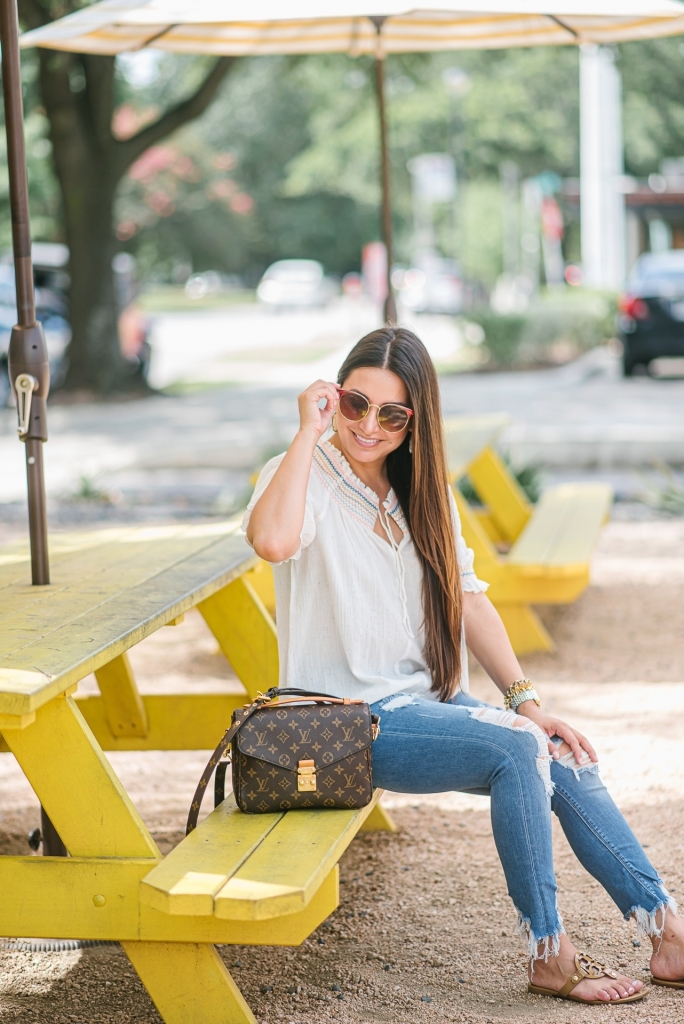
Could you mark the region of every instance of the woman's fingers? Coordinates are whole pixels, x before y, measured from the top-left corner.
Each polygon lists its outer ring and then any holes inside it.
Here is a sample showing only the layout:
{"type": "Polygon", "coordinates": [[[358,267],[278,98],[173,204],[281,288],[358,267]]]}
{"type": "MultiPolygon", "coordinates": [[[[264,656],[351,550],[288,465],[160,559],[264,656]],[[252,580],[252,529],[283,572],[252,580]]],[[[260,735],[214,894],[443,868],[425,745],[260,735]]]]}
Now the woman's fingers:
{"type": "Polygon", "coordinates": [[[593,762],[598,762],[598,757],[592,745],[584,735],[575,730],[575,733],[581,745],[586,750],[593,762]]]}
{"type": "Polygon", "coordinates": [[[315,426],[322,433],[328,426],[332,415],[338,404],[338,393],[335,384],[322,380],[317,380],[299,395],[298,401],[300,413],[300,419],[302,427],[315,426]],[[325,400],[325,405],[322,409],[319,404],[321,400],[325,400]]]}
{"type": "Polygon", "coordinates": [[[556,729],[556,735],[561,737],[568,745],[574,756],[574,759],[580,766],[584,760],[584,754],[580,741],[570,727],[563,722],[558,722],[556,729]]]}

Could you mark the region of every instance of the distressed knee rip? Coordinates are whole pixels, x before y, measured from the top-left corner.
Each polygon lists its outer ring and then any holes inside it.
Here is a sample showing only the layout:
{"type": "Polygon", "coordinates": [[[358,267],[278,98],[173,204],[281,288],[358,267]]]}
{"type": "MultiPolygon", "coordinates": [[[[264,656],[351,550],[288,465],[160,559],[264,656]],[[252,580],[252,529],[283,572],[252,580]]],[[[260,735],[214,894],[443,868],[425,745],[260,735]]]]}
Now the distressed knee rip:
{"type": "Polygon", "coordinates": [[[588,771],[596,773],[598,770],[598,763],[592,761],[587,753],[583,751],[583,757],[581,763],[578,763],[573,752],[565,741],[558,742],[559,738],[555,736],[552,742],[556,743],[558,750],[562,754],[555,763],[564,768],[572,771],[577,781],[580,781],[580,774],[588,771]]]}
{"type": "Polygon", "coordinates": [[[418,702],[414,696],[403,694],[401,694],[390,698],[380,705],[380,710],[392,712],[398,709],[418,702]]]}
{"type": "Polygon", "coordinates": [[[529,719],[519,716],[514,712],[493,708],[469,708],[465,708],[472,718],[487,724],[532,734],[537,742],[538,751],[535,760],[537,771],[544,785],[545,791],[549,797],[553,794],[554,788],[550,773],[551,756],[548,751],[548,738],[539,727],[529,719]]]}

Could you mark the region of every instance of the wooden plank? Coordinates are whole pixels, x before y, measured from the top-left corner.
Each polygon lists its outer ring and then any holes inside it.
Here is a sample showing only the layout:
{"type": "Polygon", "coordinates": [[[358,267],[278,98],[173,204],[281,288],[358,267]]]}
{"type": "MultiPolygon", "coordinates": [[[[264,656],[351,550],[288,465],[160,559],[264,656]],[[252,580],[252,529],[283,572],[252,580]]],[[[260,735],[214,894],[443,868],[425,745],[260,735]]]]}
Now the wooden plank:
{"type": "Polygon", "coordinates": [[[54,560],[51,566],[51,585],[38,588],[32,587],[26,579],[9,582],[0,589],[0,615],[7,628],[17,621],[26,629],[55,620],[62,623],[65,610],[75,617],[90,606],[89,602],[113,592],[117,587],[133,585],[160,572],[212,542],[204,535],[188,535],[187,528],[126,530],[119,538],[83,550],[78,547],[54,560]],[[67,591],[70,595],[69,603],[63,599],[67,591]]]}
{"type": "Polygon", "coordinates": [[[205,944],[176,943],[126,942],[123,947],[137,973],[145,986],[165,1024],[257,1024],[257,1021],[215,948],[205,944]]]}
{"type": "Polygon", "coordinates": [[[268,834],[244,864],[233,875],[214,898],[214,913],[216,917],[234,920],[262,920],[296,912],[303,909],[339,860],[380,797],[380,791],[376,791],[372,803],[359,810],[300,810],[287,813],[268,834]]]}
{"type": "Polygon", "coordinates": [[[183,693],[179,694],[167,694],[143,695],[142,699],[148,724],[148,730],[145,736],[114,736],[110,729],[105,705],[101,697],[94,696],[77,698],[75,702],[103,750],[209,750],[214,748],[230,723],[234,709],[243,705],[246,700],[246,694],[221,694],[183,693]]]}
{"type": "MultiPolygon", "coordinates": [[[[4,589],[2,593],[4,605],[0,610],[3,631],[0,650],[3,657],[37,634],[44,635],[52,628],[73,621],[118,593],[130,590],[209,549],[217,550],[217,545],[229,538],[220,533],[213,536],[202,533],[186,536],[146,540],[146,534],[126,538],[126,544],[112,550],[110,545],[88,551],[86,565],[80,565],[81,557],[74,555],[75,565],[70,561],[62,561],[53,567],[52,584],[38,589],[25,584],[4,589]],[[13,636],[15,644],[9,642],[13,636]]],[[[252,554],[246,544],[235,536],[233,544],[252,554]]],[[[163,622],[174,617],[169,611],[163,622]]]]}
{"type": "Polygon", "coordinates": [[[555,566],[587,563],[599,536],[601,528],[609,512],[612,499],[612,489],[605,484],[567,484],[549,489],[542,496],[532,519],[510,551],[508,560],[512,564],[540,564],[555,566]]]}
{"type": "Polygon", "coordinates": [[[258,922],[220,920],[214,917],[191,917],[171,916],[139,902],[140,882],[157,862],[149,859],[16,857],[4,856],[0,858],[0,933],[11,936],[103,940],[143,940],[157,942],[209,942],[257,945],[298,945],[338,906],[337,869],[333,870],[307,907],[300,913],[278,919],[258,922]],[[92,898],[97,895],[106,897],[104,905],[95,905],[92,898]]]}
{"type": "Polygon", "coordinates": [[[137,939],[139,934],[139,888],[141,880],[158,861],[147,858],[10,857],[4,855],[0,860],[0,889],[3,895],[0,905],[0,933],[17,937],[36,936],[76,939],[106,940],[121,938],[137,939]]]}
{"type": "Polygon", "coordinates": [[[214,912],[214,897],[283,817],[282,813],[251,815],[241,813],[231,801],[226,801],[210,813],[197,829],[188,835],[141,883],[140,898],[142,902],[168,914],[203,916],[211,916],[214,912]]]}
{"type": "Polygon", "coordinates": [[[97,607],[58,628],[3,659],[0,665],[0,713],[26,714],[152,633],[171,617],[203,600],[251,567],[256,557],[241,537],[226,537],[154,577],[102,600],[97,607]],[[9,678],[6,669],[25,671],[30,670],[34,675],[9,678]]]}
{"type": "Polygon", "coordinates": [[[249,582],[243,577],[236,580],[197,606],[250,697],[255,698],[257,693],[278,685],[279,671],[277,636],[275,625],[264,605],[249,582]]]}
{"type": "Polygon", "coordinates": [[[450,417],[443,420],[449,470],[455,483],[466,471],[467,467],[482,450],[492,445],[502,431],[510,421],[508,414],[489,414],[481,416],[450,417]]]}
{"type": "Polygon", "coordinates": [[[26,729],[3,731],[4,738],[72,856],[89,857],[159,857],[159,850],[96,741],[72,698],[59,697],[38,711],[35,722],[26,729]]]}
{"type": "Polygon", "coordinates": [[[485,576],[492,583],[486,594],[498,609],[503,604],[565,604],[572,603],[584,592],[589,582],[589,564],[585,563],[571,566],[517,565],[505,565],[502,573],[493,578],[485,576]]]}
{"type": "Polygon", "coordinates": [[[143,701],[136,684],[128,658],[125,652],[120,655],[97,670],[95,674],[105,708],[110,731],[114,737],[147,737],[149,725],[143,701]]]}
{"type": "Polygon", "coordinates": [[[492,448],[488,447],[468,464],[467,475],[483,504],[487,506],[490,517],[504,538],[510,543],[517,539],[532,516],[532,507],[522,489],[499,456],[492,448]]]}

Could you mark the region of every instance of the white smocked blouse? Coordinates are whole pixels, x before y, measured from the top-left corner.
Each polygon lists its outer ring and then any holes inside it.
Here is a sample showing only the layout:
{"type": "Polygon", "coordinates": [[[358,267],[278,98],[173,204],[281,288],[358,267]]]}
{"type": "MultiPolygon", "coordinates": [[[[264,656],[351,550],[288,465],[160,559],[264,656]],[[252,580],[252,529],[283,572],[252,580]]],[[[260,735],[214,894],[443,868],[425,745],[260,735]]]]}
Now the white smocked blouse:
{"type": "MultiPolygon", "coordinates": [[[[387,528],[387,540],[373,532],[380,511],[377,494],[358,479],[341,452],[326,440],[315,447],[299,548],[289,560],[274,565],[281,686],[299,687],[342,697],[361,698],[370,704],[400,692],[438,699],[431,689],[431,676],[423,655],[424,643],[420,564],[397,498],[391,489],[383,507],[404,535],[398,545],[387,528]]],[[[472,551],[465,546],[455,501],[450,495],[463,591],[484,592],[488,586],[474,575],[472,551]]],[[[242,523],[246,531],[251,511],[272,479],[285,454],[272,458],[261,472],[242,523]]],[[[462,640],[463,690],[468,691],[466,644],[462,640]]]]}

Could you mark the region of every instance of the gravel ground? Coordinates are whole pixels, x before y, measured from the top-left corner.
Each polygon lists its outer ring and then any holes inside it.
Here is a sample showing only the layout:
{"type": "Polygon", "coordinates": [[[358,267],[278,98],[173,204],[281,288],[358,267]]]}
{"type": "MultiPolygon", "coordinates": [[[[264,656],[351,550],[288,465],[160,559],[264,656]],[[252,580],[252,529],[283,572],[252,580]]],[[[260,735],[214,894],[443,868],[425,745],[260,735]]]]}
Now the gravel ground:
{"type": "MultiPolygon", "coordinates": [[[[612,1022],[637,1019],[652,1024],[684,1022],[684,994],[656,988],[645,1002],[628,1007],[586,1007],[529,996],[525,990],[525,953],[513,932],[514,916],[491,835],[487,799],[456,794],[419,798],[389,793],[385,799],[401,829],[397,835],[378,833],[358,836],[341,862],[341,906],[316,933],[297,949],[221,947],[220,951],[261,1024],[359,1024],[363,1022],[497,1024],[612,1022]]],[[[684,802],[684,653],[680,608],[684,586],[684,521],[612,522],[605,530],[594,561],[592,586],[575,606],[541,611],[558,645],[556,652],[524,659],[525,671],[539,681],[546,704],[579,726],[597,745],[604,778],[675,896],[684,888],[684,802]]],[[[0,1020],[34,1024],[155,1024],[161,1020],[118,945],[61,953],[0,952],[0,1020]]],[[[633,924],[624,922],[606,895],[576,861],[558,828],[555,843],[561,910],[569,933],[589,952],[639,976],[646,974],[649,948],[635,944],[633,924]]],[[[111,762],[164,851],[181,838],[183,817],[205,756],[201,752],[115,754],[111,762]]],[[[159,631],[131,654],[142,689],[150,692],[185,687],[228,690],[236,684],[197,614],[177,628],[159,631]]],[[[38,807],[30,788],[9,755],[0,755],[0,853],[26,853],[25,833],[37,823],[38,807]]],[[[494,698],[493,688],[475,666],[472,690],[485,699],[494,698]]]]}

